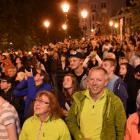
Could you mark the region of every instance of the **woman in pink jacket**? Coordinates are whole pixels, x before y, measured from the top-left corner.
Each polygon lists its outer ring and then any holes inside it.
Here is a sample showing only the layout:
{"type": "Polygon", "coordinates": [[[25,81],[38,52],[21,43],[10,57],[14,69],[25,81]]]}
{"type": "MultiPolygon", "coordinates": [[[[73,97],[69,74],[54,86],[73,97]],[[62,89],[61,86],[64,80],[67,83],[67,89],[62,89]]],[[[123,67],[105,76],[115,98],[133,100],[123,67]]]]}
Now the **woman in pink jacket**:
{"type": "Polygon", "coordinates": [[[140,89],[139,89],[137,98],[136,102],[137,108],[137,112],[136,112],[129,116],[128,121],[127,119],[126,129],[125,136],[125,140],[140,140],[140,89]]]}

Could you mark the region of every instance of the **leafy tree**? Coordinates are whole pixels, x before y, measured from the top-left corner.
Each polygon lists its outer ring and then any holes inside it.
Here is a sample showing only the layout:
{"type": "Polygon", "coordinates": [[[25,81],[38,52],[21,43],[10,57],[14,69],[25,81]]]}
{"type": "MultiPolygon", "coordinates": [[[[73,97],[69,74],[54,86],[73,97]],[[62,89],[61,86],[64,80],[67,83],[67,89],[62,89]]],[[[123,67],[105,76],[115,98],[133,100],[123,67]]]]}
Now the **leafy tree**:
{"type": "Polygon", "coordinates": [[[140,0],[135,0],[131,2],[132,7],[131,5],[130,10],[131,15],[132,13],[131,19],[132,17],[132,29],[135,31],[140,31],[140,23],[139,25],[140,21],[140,0]]]}
{"type": "MultiPolygon", "coordinates": [[[[48,39],[48,36],[46,36],[46,31],[44,26],[43,28],[43,21],[47,18],[51,20],[51,25],[49,29],[49,41],[56,41],[64,39],[64,33],[62,32],[61,25],[63,23],[64,15],[60,7],[60,0],[54,0],[50,1],[46,0],[0,0],[0,44],[1,48],[7,48],[9,47],[9,43],[12,42],[14,47],[17,48],[28,48],[35,44],[46,44],[48,39]]],[[[73,7],[77,4],[77,0],[70,0],[73,8],[69,10],[74,12],[68,14],[70,28],[69,29],[69,34],[75,37],[78,37],[79,32],[78,25],[78,17],[76,14],[76,7],[73,7]]]]}
{"type": "Polygon", "coordinates": [[[124,18],[129,19],[129,21],[128,19],[129,23],[127,22],[126,24],[129,24],[129,28],[132,30],[130,31],[140,31],[140,23],[139,25],[140,21],[140,0],[133,0],[132,2],[131,0],[129,6],[125,7],[127,8],[122,9],[122,11],[121,16],[126,17],[124,18]]]}

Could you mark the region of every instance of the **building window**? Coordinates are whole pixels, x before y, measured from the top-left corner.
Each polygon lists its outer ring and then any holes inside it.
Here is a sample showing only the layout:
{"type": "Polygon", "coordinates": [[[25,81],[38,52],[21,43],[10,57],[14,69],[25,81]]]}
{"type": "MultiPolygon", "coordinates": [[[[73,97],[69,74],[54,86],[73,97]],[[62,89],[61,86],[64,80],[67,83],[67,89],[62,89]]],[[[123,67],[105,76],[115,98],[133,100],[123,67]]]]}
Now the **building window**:
{"type": "Polygon", "coordinates": [[[94,12],[96,11],[96,4],[92,4],[91,7],[91,11],[94,12]]]}
{"type": "Polygon", "coordinates": [[[101,7],[102,9],[107,7],[106,2],[102,2],[101,5],[101,7]]]}

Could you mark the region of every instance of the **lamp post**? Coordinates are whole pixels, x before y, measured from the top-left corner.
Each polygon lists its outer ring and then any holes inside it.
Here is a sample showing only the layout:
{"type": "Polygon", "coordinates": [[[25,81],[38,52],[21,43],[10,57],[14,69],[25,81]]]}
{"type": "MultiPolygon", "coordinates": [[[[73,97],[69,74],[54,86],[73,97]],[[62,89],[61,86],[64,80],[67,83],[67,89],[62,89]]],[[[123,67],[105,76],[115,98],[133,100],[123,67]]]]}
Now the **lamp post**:
{"type": "Polygon", "coordinates": [[[68,27],[66,23],[65,23],[63,24],[62,25],[62,29],[64,30],[65,36],[65,40],[67,37],[67,29],[68,27]]]}
{"type": "Polygon", "coordinates": [[[61,7],[63,12],[65,15],[65,23],[67,23],[67,19],[68,21],[67,16],[67,15],[69,11],[70,7],[69,3],[65,2],[63,3],[62,3],[61,7]]]}
{"type": "Polygon", "coordinates": [[[66,38],[68,33],[67,29],[68,21],[68,13],[70,8],[70,4],[69,3],[65,1],[65,3],[64,1],[61,5],[61,8],[63,12],[65,15],[65,22],[62,26],[63,31],[64,29],[65,34],[65,38],[66,38]]]}
{"type": "Polygon", "coordinates": [[[116,23],[114,23],[114,27],[116,30],[115,31],[117,36],[118,32],[118,29],[119,25],[116,21],[116,23]]]}
{"type": "Polygon", "coordinates": [[[84,36],[86,39],[86,30],[87,32],[86,20],[88,15],[88,11],[85,9],[84,8],[81,12],[81,16],[83,20],[83,28],[84,36]]]}
{"type": "Polygon", "coordinates": [[[50,21],[49,20],[45,20],[43,23],[43,24],[46,29],[47,43],[49,41],[48,32],[49,34],[50,21]]]}
{"type": "Polygon", "coordinates": [[[113,20],[109,21],[109,25],[111,29],[111,36],[113,33],[113,27],[112,29],[114,22],[112,21],[113,20]]]}

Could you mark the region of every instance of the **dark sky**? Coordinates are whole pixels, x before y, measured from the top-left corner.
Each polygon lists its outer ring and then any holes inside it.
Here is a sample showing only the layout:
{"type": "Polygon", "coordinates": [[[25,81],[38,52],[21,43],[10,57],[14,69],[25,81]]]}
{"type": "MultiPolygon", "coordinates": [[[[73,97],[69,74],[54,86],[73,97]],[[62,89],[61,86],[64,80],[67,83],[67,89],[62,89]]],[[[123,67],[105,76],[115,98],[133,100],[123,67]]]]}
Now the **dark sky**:
{"type": "MultiPolygon", "coordinates": [[[[45,18],[49,18],[51,21],[52,26],[54,27],[55,26],[58,30],[58,27],[57,26],[61,27],[59,26],[61,25],[57,25],[59,24],[64,22],[65,18],[64,12],[63,14],[61,7],[61,3],[64,1],[60,0],[38,0],[38,1],[40,5],[39,7],[41,7],[41,17],[42,15],[41,19],[42,18],[41,20],[44,20],[45,18]]],[[[73,16],[75,9],[76,3],[77,5],[77,0],[72,0],[68,1],[70,4],[70,9],[68,14],[68,18],[71,18],[73,16]]],[[[54,30],[56,29],[54,28],[53,28],[54,30]]]]}

